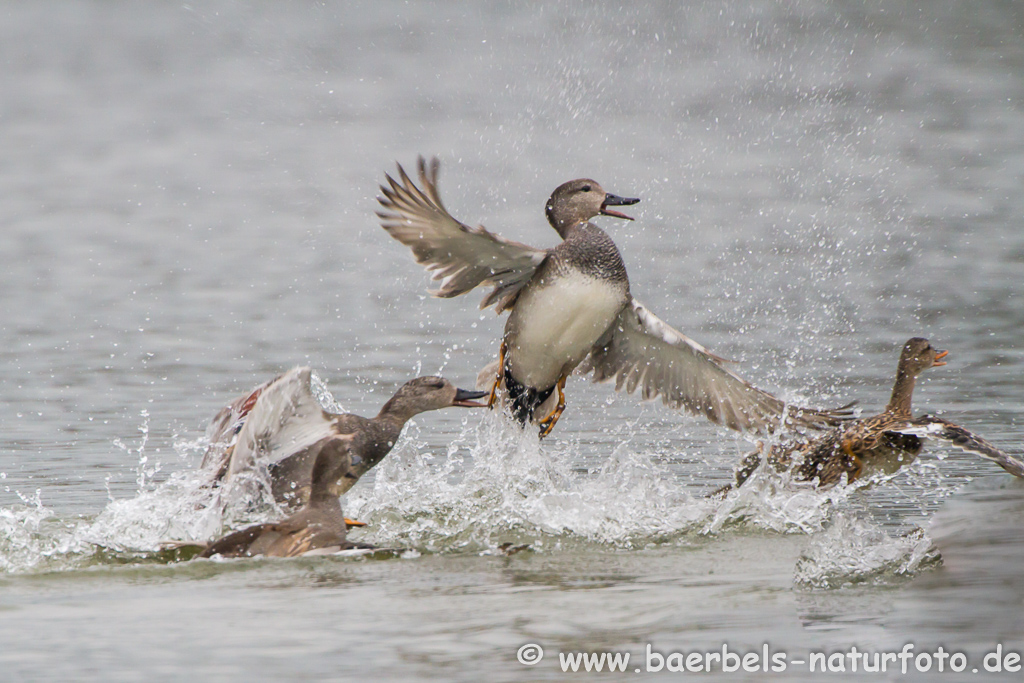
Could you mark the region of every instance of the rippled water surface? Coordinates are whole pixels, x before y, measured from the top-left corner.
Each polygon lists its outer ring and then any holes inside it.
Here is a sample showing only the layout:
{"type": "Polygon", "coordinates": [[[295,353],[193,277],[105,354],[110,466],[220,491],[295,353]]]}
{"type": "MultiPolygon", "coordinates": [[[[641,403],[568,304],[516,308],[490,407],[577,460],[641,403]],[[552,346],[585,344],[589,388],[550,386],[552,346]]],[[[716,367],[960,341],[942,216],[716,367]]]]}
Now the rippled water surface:
{"type": "MultiPolygon", "coordinates": [[[[814,652],[958,649],[977,667],[994,646],[1024,650],[1024,485],[988,462],[936,445],[891,481],[816,493],[767,476],[721,500],[708,499],[752,445],[746,438],[577,377],[569,381],[569,410],[543,445],[482,412],[451,410],[418,416],[387,460],[343,499],[346,512],[370,523],[358,539],[408,551],[390,556],[184,562],[159,548],[161,541],[204,537],[275,511],[234,500],[223,517],[210,512],[196,476],[206,422],[221,405],[290,366],[312,365],[345,410],[373,415],[399,385],[417,374],[440,373],[465,387],[496,353],[503,320],[477,308],[480,296],[431,300],[423,271],[378,227],[375,196],[384,173],[423,154],[442,158],[441,193],[456,217],[539,247],[557,242],[541,211],[551,189],[574,176],[592,176],[613,192],[642,198],[631,223],[600,219],[623,253],[635,295],[665,320],[738,364],[743,376],[786,397],[828,406],[853,400],[875,412],[887,401],[900,344],[923,335],[951,354],[918,383],[916,411],[942,414],[1020,456],[1024,419],[1024,11],[1015,3],[556,3],[137,4],[35,2],[0,7],[0,629],[3,680],[548,680],[562,677],[557,652],[630,652],[630,670],[645,666],[645,651],[784,651],[793,661],[814,652]],[[526,668],[515,655],[528,642],[545,648],[544,660],[526,668]],[[504,558],[498,544],[530,543],[529,550],[504,558]]],[[[810,676],[794,663],[784,676],[810,676]]]]}

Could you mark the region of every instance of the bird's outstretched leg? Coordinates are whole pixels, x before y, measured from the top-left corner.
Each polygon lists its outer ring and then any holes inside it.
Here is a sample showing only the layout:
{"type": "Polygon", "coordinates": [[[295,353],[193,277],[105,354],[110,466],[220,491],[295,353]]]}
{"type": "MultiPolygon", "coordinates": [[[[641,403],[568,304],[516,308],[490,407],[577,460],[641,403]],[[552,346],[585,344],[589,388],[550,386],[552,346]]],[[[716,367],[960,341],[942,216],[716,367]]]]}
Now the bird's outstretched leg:
{"type": "Polygon", "coordinates": [[[848,457],[844,463],[844,470],[848,473],[847,484],[851,483],[856,479],[860,477],[864,467],[864,460],[855,452],[856,442],[852,439],[844,439],[841,448],[848,457]]]}
{"type": "Polygon", "coordinates": [[[558,402],[555,408],[547,417],[540,421],[540,438],[546,437],[552,430],[566,407],[564,391],[567,376],[563,376],[557,383],[558,402]]]}
{"type": "Polygon", "coordinates": [[[492,387],[487,405],[488,409],[492,409],[497,399],[497,392],[503,380],[504,374],[504,362],[507,349],[507,344],[503,341],[501,344],[499,352],[499,359],[497,375],[496,379],[492,387]]]}

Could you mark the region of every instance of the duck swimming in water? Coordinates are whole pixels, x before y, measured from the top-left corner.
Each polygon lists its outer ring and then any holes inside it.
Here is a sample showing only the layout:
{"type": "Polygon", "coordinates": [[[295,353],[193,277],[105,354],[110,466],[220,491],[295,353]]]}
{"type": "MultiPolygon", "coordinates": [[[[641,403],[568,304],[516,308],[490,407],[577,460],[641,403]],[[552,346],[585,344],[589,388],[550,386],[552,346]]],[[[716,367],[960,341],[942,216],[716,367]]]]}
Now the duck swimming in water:
{"type": "Polygon", "coordinates": [[[418,162],[419,187],[398,165],[398,181],[387,175],[379,215],[388,234],[412,249],[415,259],[442,281],[434,296],[454,298],[480,285],[492,287],[480,307],[494,306],[498,313],[509,311],[498,359],[492,370],[495,379],[489,404],[495,404],[495,391],[503,387],[511,413],[521,423],[538,422],[542,438],[550,433],[565,407],[564,387],[568,376],[579,366],[582,373],[592,372],[595,381],[615,380],[617,390],[640,391],[644,400],[661,396],[666,405],[686,409],[732,429],[771,432],[777,427],[784,412],[789,425],[819,428],[838,424],[845,413],[787,407],[782,400],[749,384],[723,365],[724,360],[666,324],[631,296],[627,272],[616,245],[606,233],[589,221],[598,215],[633,220],[611,207],[636,204],[640,200],[609,194],[593,179],[575,179],[556,188],[545,206],[547,220],[563,239],[553,249],[537,249],[458,222],[444,207],[437,188],[439,162],[435,159],[428,165],[421,156],[418,162]],[[541,410],[556,393],[555,406],[549,412],[541,410]]]}
{"type": "Polygon", "coordinates": [[[374,418],[367,418],[348,413],[332,414],[323,409],[311,390],[311,368],[297,367],[247,393],[221,410],[212,421],[207,431],[208,449],[201,467],[214,471],[214,480],[227,480],[252,469],[257,462],[267,464],[274,498],[280,503],[296,506],[309,499],[314,463],[325,442],[337,442],[336,448],[343,447],[351,463],[329,487],[335,497],[342,495],[364,474],[382,460],[396,443],[406,422],[419,413],[453,406],[485,407],[474,400],[486,396],[487,392],[458,389],[442,377],[429,376],[413,379],[401,387],[374,418]]]}
{"type": "MultiPolygon", "coordinates": [[[[998,449],[988,442],[964,428],[940,418],[929,416],[914,418],[911,411],[911,400],[917,376],[926,369],[944,365],[948,351],[937,351],[925,338],[911,338],[903,347],[897,369],[897,374],[890,401],[883,412],[872,417],[853,421],[814,439],[785,444],[777,444],[769,450],[767,461],[780,471],[794,465],[797,479],[815,482],[821,487],[833,486],[845,479],[849,483],[875,473],[892,474],[916,459],[927,438],[941,439],[965,451],[977,454],[996,463],[1015,476],[1024,478],[1024,463],[998,449]]],[[[763,456],[763,447],[748,455],[736,475],[738,487],[760,466],[763,456]]]]}
{"type": "Polygon", "coordinates": [[[228,534],[208,544],[197,556],[207,558],[215,556],[230,557],[250,557],[260,555],[275,557],[292,557],[310,554],[327,554],[355,548],[373,548],[368,545],[348,542],[347,535],[348,520],[344,519],[338,495],[334,491],[336,482],[353,476],[350,447],[355,435],[333,436],[322,439],[307,450],[314,459],[308,501],[299,511],[279,522],[254,525],[228,534]]]}

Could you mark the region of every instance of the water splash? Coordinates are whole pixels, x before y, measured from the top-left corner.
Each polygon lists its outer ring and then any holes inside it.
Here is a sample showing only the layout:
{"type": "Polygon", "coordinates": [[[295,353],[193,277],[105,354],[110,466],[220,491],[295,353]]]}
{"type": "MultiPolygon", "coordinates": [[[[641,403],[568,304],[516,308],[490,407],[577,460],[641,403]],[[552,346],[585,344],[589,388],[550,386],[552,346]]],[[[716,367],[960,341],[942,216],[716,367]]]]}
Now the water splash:
{"type": "Polygon", "coordinates": [[[54,542],[55,538],[61,535],[59,529],[53,529],[59,524],[53,512],[43,505],[41,499],[41,493],[38,489],[32,498],[19,494],[23,503],[4,509],[0,509],[0,570],[9,573],[37,565],[59,550],[59,544],[54,542]]]}
{"type": "Polygon", "coordinates": [[[926,568],[936,565],[941,559],[931,539],[923,529],[918,528],[899,536],[891,536],[878,525],[862,518],[839,513],[825,533],[813,536],[810,544],[797,561],[794,578],[795,585],[809,588],[828,589],[866,583],[885,583],[895,577],[909,577],[926,568]]]}
{"type": "Polygon", "coordinates": [[[789,473],[779,473],[769,468],[762,468],[747,480],[742,487],[730,491],[722,500],[702,529],[705,534],[716,534],[732,527],[745,526],[778,533],[791,533],[814,534],[825,529],[830,520],[832,510],[845,504],[858,485],[837,487],[822,490],[804,482],[795,482],[789,473]]]}
{"type": "Polygon", "coordinates": [[[493,413],[452,441],[443,457],[434,456],[419,440],[418,429],[412,424],[393,452],[379,467],[372,485],[355,489],[345,507],[350,513],[372,522],[374,543],[420,545],[434,551],[493,548],[502,542],[527,540],[540,545],[577,539],[625,546],[647,542],[658,535],[670,535],[691,530],[712,504],[691,497],[672,484],[672,478],[642,454],[632,452],[625,443],[619,446],[597,472],[578,472],[570,468],[572,446],[545,443],[543,449],[532,430],[522,431],[493,413]]]}
{"type": "Polygon", "coordinates": [[[346,501],[347,513],[371,524],[370,542],[388,545],[415,545],[439,552],[490,549],[505,541],[530,542],[538,546],[586,541],[632,549],[663,542],[685,542],[688,536],[721,534],[737,526],[782,533],[816,533],[825,528],[831,507],[845,502],[853,487],[820,491],[809,486],[797,487],[777,473],[753,477],[746,486],[719,497],[695,497],[681,488],[677,475],[633,447],[628,433],[598,469],[581,471],[568,465],[580,457],[577,444],[541,444],[531,430],[522,431],[496,415],[488,415],[450,444],[445,455],[435,456],[419,438],[418,429],[412,425],[394,451],[378,468],[373,484],[357,486],[346,501]]]}
{"type": "MultiPolygon", "coordinates": [[[[164,482],[154,483],[151,476],[162,467],[159,462],[150,463],[143,446],[132,450],[139,453],[140,487],[134,498],[112,499],[95,517],[79,517],[65,521],[43,504],[41,490],[31,497],[20,494],[23,504],[0,510],[0,571],[11,573],[75,569],[97,564],[131,561],[161,561],[157,555],[167,541],[204,541],[216,536],[224,529],[280,518],[284,513],[272,499],[265,470],[258,469],[248,476],[240,476],[225,486],[211,486],[210,472],[190,469],[172,473],[164,482]]],[[[175,450],[195,461],[208,445],[201,440],[176,442],[175,450]]]]}
{"type": "Polygon", "coordinates": [[[147,479],[151,480],[160,470],[159,463],[150,464],[145,448],[149,437],[149,415],[148,410],[144,409],[139,412],[143,422],[138,429],[141,435],[139,445],[133,448],[125,444],[118,438],[114,438],[113,444],[128,454],[134,454],[138,457],[137,484],[140,490],[145,488],[147,479]]]}
{"type": "Polygon", "coordinates": [[[324,410],[333,414],[340,414],[346,412],[342,406],[333,395],[330,391],[325,380],[323,380],[314,370],[310,376],[310,386],[311,392],[324,410]]]}
{"type": "MultiPolygon", "coordinates": [[[[892,556],[873,555],[866,568],[847,559],[865,553],[849,544],[877,537],[850,532],[833,524],[836,512],[851,509],[851,499],[864,484],[821,491],[792,481],[787,474],[763,467],[741,488],[710,498],[688,492],[664,451],[664,443],[652,454],[635,447],[642,421],[619,424],[613,450],[603,460],[591,456],[578,441],[539,441],[534,430],[521,430],[496,413],[485,413],[478,422],[466,421],[461,433],[439,451],[426,440],[415,420],[410,422],[393,452],[342,501],[347,515],[371,524],[357,539],[378,545],[444,553],[493,552],[503,543],[527,543],[540,552],[565,551],[587,543],[630,550],[665,543],[688,544],[703,536],[750,532],[804,534],[818,540],[802,559],[798,583],[828,585],[891,570],[891,563],[905,562],[910,571],[924,560],[915,544],[892,556]],[[583,461],[600,463],[589,469],[573,466],[583,461]]],[[[258,468],[223,485],[213,486],[210,472],[188,467],[156,482],[162,464],[147,456],[148,413],[143,413],[142,435],[137,446],[114,445],[138,456],[138,490],[134,498],[112,499],[95,517],[62,520],[42,504],[41,494],[22,498],[22,505],[0,511],[0,572],[66,570],[102,563],[169,561],[157,552],[166,541],[207,541],[225,530],[277,519],[287,514],[273,501],[266,470],[258,468]]],[[[209,444],[201,439],[176,441],[174,449],[181,464],[198,463],[209,444]]],[[[341,411],[325,385],[314,376],[314,392],[328,410],[341,411]]],[[[921,467],[916,474],[934,484],[935,469],[921,467]]],[[[891,545],[882,531],[877,544],[891,545]]]]}

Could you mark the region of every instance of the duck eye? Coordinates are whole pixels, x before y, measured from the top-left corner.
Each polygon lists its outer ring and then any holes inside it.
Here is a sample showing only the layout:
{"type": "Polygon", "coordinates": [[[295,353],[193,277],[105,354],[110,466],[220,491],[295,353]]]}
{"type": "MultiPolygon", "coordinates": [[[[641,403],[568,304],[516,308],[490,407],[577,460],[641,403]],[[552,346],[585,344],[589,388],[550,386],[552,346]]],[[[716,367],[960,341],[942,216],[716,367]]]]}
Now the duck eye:
{"type": "Polygon", "coordinates": [[[592,187],[591,185],[587,184],[582,187],[582,191],[585,192],[591,192],[593,188],[592,187]]]}

